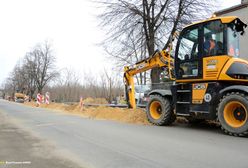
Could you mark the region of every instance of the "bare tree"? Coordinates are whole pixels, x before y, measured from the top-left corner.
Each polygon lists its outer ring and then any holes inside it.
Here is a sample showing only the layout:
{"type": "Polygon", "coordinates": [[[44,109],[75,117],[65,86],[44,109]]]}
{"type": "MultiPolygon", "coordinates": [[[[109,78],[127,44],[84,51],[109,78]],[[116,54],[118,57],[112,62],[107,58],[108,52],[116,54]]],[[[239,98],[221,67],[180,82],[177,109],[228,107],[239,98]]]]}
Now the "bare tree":
{"type": "Polygon", "coordinates": [[[26,75],[22,60],[19,60],[15,66],[7,79],[5,80],[4,85],[4,90],[7,94],[8,95],[13,97],[14,93],[17,92],[26,93],[28,84],[28,76],[26,75]]]}
{"type": "Polygon", "coordinates": [[[33,98],[35,92],[37,88],[36,83],[35,77],[36,73],[35,71],[33,59],[32,61],[31,59],[28,53],[27,53],[23,60],[23,65],[22,70],[23,68],[23,76],[25,76],[25,79],[27,83],[26,90],[26,94],[30,96],[30,98],[33,98]]]}
{"type": "Polygon", "coordinates": [[[51,43],[50,45],[47,41],[42,44],[39,44],[34,47],[32,51],[27,53],[25,57],[26,64],[26,68],[28,75],[34,81],[30,81],[30,84],[35,84],[37,88],[38,92],[42,92],[42,90],[46,84],[55,78],[59,75],[57,71],[56,70],[55,63],[56,59],[52,52],[51,43]]]}
{"type": "Polygon", "coordinates": [[[9,79],[11,79],[15,90],[19,92],[24,92],[25,89],[27,85],[26,76],[24,73],[25,73],[23,67],[19,61],[14,68],[9,79]]]}
{"type": "Polygon", "coordinates": [[[41,92],[44,87],[45,86],[53,79],[58,76],[58,72],[56,71],[55,62],[55,57],[52,52],[51,47],[51,46],[48,42],[44,42],[46,43],[36,45],[31,51],[27,53],[23,59],[19,60],[8,78],[6,79],[5,84],[5,90],[7,94],[12,95],[17,91],[24,93],[28,95],[29,95],[31,99],[36,91],[41,92]]]}
{"type": "MultiPolygon", "coordinates": [[[[105,10],[99,17],[102,21],[102,25],[109,30],[108,37],[104,42],[105,49],[119,62],[123,62],[124,63],[136,61],[138,56],[139,61],[140,60],[155,53],[155,49],[167,49],[170,42],[170,38],[176,31],[180,31],[184,25],[206,17],[212,12],[215,0],[148,0],[144,0],[140,1],[136,0],[105,0],[97,2],[102,6],[104,6],[105,10]]],[[[158,82],[159,78],[158,77],[161,69],[155,68],[151,71],[151,78],[153,83],[158,82]]]]}
{"type": "Polygon", "coordinates": [[[62,74],[55,85],[51,87],[50,88],[49,90],[54,98],[55,94],[58,100],[59,98],[59,101],[67,102],[71,102],[78,101],[80,96],[80,88],[81,90],[80,77],[79,75],[75,70],[66,68],[62,70],[61,69],[62,74]]]}
{"type": "Polygon", "coordinates": [[[16,93],[16,86],[14,84],[13,79],[9,77],[9,78],[6,79],[2,85],[3,85],[3,91],[6,97],[5,98],[9,97],[8,96],[13,98],[14,96],[15,91],[16,93]]]}

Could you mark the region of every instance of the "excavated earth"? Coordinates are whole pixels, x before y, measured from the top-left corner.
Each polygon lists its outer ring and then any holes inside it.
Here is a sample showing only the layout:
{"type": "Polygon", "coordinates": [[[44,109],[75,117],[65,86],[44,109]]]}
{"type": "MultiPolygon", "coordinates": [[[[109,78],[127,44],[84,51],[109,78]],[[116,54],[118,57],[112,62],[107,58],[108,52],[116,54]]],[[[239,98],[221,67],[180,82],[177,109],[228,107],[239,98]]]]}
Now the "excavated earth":
{"type": "MultiPolygon", "coordinates": [[[[69,103],[71,104],[58,103],[42,104],[38,107],[37,106],[36,102],[25,102],[24,105],[30,106],[38,108],[45,108],[57,111],[58,112],[62,112],[74,115],[77,115],[85,118],[101,120],[111,120],[126,123],[136,124],[143,125],[152,125],[147,119],[145,111],[145,109],[140,109],[142,108],[136,109],[119,108],[107,107],[103,105],[108,103],[105,99],[96,98],[98,99],[96,99],[88,98],[84,100],[84,103],[100,104],[96,107],[89,107],[85,106],[81,107],[79,103],[69,103]]],[[[181,123],[189,123],[188,122],[185,118],[181,117],[177,117],[176,123],[181,123]]],[[[215,127],[219,125],[219,124],[214,121],[208,121],[204,123],[206,124],[215,127]]]]}
{"type": "MultiPolygon", "coordinates": [[[[59,112],[63,112],[71,114],[78,115],[85,118],[95,119],[106,120],[112,120],[121,122],[137,124],[146,125],[150,125],[150,124],[147,120],[145,112],[143,109],[135,109],[137,110],[123,108],[119,108],[107,107],[103,105],[101,105],[97,107],[85,107],[87,106],[82,107],[81,108],[80,103],[67,104],[61,103],[50,103],[49,105],[43,104],[42,104],[38,107],[37,106],[36,102],[26,102],[23,104],[30,106],[39,108],[46,108],[58,111],[59,112]]],[[[89,101],[92,103],[97,103],[104,102],[102,99],[102,101],[98,99],[97,101],[89,101]]]]}

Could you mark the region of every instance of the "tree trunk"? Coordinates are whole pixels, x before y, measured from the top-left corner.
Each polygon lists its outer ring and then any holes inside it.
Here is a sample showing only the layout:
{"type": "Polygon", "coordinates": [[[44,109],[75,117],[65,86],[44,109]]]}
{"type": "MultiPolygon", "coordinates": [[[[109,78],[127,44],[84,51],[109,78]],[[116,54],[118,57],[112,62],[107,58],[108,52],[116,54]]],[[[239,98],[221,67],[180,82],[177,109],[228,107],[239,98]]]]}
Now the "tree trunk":
{"type": "Polygon", "coordinates": [[[42,86],[38,86],[37,90],[38,88],[38,93],[42,94],[42,91],[43,87],[42,86]]]}
{"type": "MultiPolygon", "coordinates": [[[[151,71],[151,72],[150,76],[152,85],[152,89],[155,88],[156,84],[159,83],[159,76],[161,72],[161,68],[153,68],[151,71]]],[[[153,36],[148,43],[149,47],[148,45],[149,50],[149,52],[148,50],[150,56],[154,54],[155,50],[154,47],[155,49],[154,37],[154,33],[153,36]]]]}
{"type": "Polygon", "coordinates": [[[160,75],[162,71],[162,69],[160,68],[153,68],[151,71],[151,77],[152,85],[152,89],[156,89],[158,85],[160,82],[160,75]]]}

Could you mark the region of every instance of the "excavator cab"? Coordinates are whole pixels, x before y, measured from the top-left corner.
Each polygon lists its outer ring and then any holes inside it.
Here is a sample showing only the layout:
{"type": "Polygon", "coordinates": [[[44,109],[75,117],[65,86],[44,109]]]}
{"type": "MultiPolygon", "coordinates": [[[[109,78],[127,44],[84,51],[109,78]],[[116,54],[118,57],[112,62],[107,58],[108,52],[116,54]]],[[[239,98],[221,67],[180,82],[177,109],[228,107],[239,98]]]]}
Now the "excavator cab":
{"type": "MultiPolygon", "coordinates": [[[[205,79],[209,77],[203,75],[207,73],[206,68],[212,69],[211,66],[205,67],[206,63],[209,59],[206,58],[219,56],[222,57],[228,57],[230,56],[235,57],[239,57],[239,34],[244,35],[244,29],[246,26],[240,19],[233,17],[229,17],[229,19],[225,18],[213,18],[204,22],[188,26],[181,33],[177,44],[176,51],[176,62],[175,66],[176,74],[176,79],[182,81],[188,81],[188,79],[205,79]]],[[[212,78],[214,75],[212,73],[212,78]]]]}

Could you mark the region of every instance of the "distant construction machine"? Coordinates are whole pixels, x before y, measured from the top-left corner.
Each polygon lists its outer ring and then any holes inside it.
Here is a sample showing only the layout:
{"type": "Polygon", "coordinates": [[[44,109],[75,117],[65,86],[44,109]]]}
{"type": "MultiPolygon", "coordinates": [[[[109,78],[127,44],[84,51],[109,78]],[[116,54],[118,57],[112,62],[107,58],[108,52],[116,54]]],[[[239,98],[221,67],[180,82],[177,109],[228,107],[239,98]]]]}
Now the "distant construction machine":
{"type": "Polygon", "coordinates": [[[134,76],[138,73],[143,72],[156,67],[163,67],[167,69],[171,80],[174,81],[169,89],[153,89],[149,94],[149,102],[147,103],[146,112],[148,120],[155,125],[169,125],[174,122],[177,116],[182,116],[193,122],[205,120],[218,120],[225,133],[236,136],[244,136],[248,135],[248,61],[239,58],[239,36],[244,34],[244,30],[247,26],[238,17],[232,16],[230,17],[214,17],[207,20],[190,25],[184,28],[181,32],[179,36],[175,52],[174,58],[170,57],[170,52],[163,51],[157,52],[152,56],[135,64],[134,66],[125,67],[124,77],[126,89],[128,106],[132,108],[136,108],[134,92],[134,76]]]}
{"type": "Polygon", "coordinates": [[[20,103],[24,103],[26,96],[25,94],[16,92],[14,96],[14,101],[20,103]]]}

